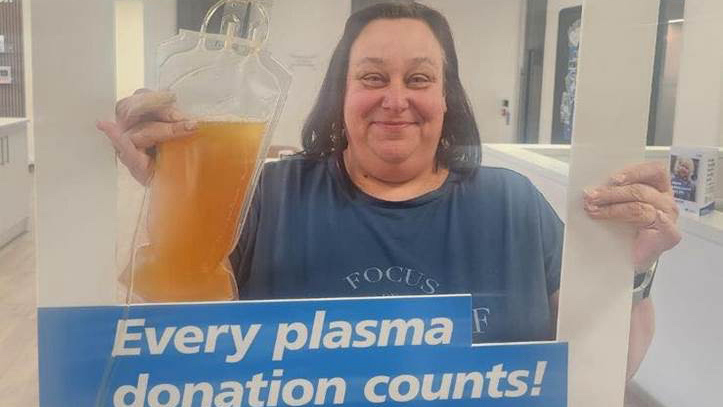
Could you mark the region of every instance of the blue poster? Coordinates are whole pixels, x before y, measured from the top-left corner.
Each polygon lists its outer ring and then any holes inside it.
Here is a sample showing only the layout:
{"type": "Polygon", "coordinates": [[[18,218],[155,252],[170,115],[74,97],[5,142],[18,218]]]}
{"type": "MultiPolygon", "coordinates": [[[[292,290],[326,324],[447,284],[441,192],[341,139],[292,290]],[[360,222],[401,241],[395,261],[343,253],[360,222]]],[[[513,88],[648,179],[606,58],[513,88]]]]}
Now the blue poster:
{"type": "Polygon", "coordinates": [[[39,308],[40,403],[41,407],[70,406],[158,407],[183,406],[228,406],[387,405],[566,406],[567,364],[567,345],[562,343],[519,344],[471,346],[472,326],[469,295],[454,296],[213,303],[87,307],[39,308]]]}

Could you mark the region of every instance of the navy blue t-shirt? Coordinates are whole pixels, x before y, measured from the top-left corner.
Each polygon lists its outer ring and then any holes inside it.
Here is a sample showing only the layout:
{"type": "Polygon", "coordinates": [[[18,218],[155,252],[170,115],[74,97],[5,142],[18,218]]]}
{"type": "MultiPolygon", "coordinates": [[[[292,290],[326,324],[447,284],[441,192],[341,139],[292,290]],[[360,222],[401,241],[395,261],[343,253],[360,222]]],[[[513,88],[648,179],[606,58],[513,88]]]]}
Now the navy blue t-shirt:
{"type": "Polygon", "coordinates": [[[451,170],[445,183],[436,190],[411,200],[400,202],[382,201],[366,194],[353,185],[337,159],[317,160],[294,158],[265,164],[241,238],[231,257],[242,299],[306,298],[470,293],[473,299],[474,342],[527,341],[553,339],[552,324],[548,299],[559,288],[563,234],[563,225],[546,200],[526,178],[510,170],[480,166],[467,177],[451,170]]]}

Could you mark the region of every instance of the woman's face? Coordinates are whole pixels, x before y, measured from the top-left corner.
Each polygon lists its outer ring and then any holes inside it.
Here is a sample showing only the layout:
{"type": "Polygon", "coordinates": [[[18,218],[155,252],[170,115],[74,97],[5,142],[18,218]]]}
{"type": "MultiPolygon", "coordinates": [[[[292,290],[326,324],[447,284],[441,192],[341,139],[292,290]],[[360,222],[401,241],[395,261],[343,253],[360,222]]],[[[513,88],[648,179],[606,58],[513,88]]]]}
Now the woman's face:
{"type": "Polygon", "coordinates": [[[689,161],[680,159],[676,163],[675,168],[675,172],[678,177],[686,179],[689,178],[693,170],[693,163],[689,161]]]}
{"type": "Polygon", "coordinates": [[[412,19],[380,19],[369,23],[362,31],[351,48],[344,106],[344,117],[351,159],[373,175],[395,181],[403,181],[418,172],[434,168],[435,156],[441,135],[446,106],[444,90],[444,58],[441,46],[426,23],[412,19]]]}

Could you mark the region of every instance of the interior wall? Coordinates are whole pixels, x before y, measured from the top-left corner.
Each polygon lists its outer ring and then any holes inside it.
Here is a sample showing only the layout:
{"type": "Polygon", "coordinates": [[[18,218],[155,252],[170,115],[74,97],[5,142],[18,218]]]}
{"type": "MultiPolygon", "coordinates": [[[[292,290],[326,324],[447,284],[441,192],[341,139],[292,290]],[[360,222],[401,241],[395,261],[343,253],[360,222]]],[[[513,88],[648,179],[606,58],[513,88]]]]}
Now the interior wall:
{"type": "Polygon", "coordinates": [[[542,92],[539,141],[540,144],[550,144],[552,131],[555,77],[555,73],[557,54],[557,43],[559,19],[559,14],[561,10],[565,8],[579,6],[583,4],[583,0],[548,0],[548,6],[545,42],[542,92]]]}
{"type": "Polygon", "coordinates": [[[272,140],[272,144],[300,147],[300,135],[304,120],[314,104],[334,48],[343,33],[344,24],[350,13],[351,1],[333,0],[275,1],[271,13],[271,23],[269,41],[269,49],[291,72],[293,78],[288,100],[272,140]]]}
{"type": "Polygon", "coordinates": [[[720,22],[723,17],[723,2],[707,0],[686,0],[683,34],[683,46],[681,58],[673,141],[677,145],[693,145],[710,146],[723,145],[723,124],[723,51],[718,40],[723,37],[723,26],[720,22]]]}
{"type": "Polygon", "coordinates": [[[519,83],[520,79],[522,43],[524,36],[525,6],[523,0],[425,0],[424,3],[441,11],[448,19],[455,38],[460,65],[460,75],[473,107],[483,143],[512,143],[516,141],[517,125],[519,83]],[[503,100],[509,100],[511,116],[509,124],[501,114],[503,100]]]}

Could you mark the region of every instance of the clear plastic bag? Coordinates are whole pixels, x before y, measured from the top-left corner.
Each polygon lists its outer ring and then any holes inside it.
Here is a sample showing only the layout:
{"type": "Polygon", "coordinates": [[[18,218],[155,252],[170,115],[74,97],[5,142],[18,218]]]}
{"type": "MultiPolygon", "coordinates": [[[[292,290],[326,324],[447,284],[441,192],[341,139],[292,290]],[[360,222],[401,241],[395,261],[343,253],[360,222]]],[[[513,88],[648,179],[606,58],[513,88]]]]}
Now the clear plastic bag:
{"type": "Polygon", "coordinates": [[[270,25],[262,0],[222,0],[210,9],[199,33],[184,30],[158,47],[159,89],[171,90],[177,96],[176,107],[191,119],[198,122],[198,129],[192,136],[166,142],[158,146],[153,178],[147,189],[143,215],[139,222],[130,266],[129,299],[145,302],[168,302],[230,300],[237,297],[236,284],[227,258],[237,241],[274,128],[283,107],[292,80],[287,70],[263,49],[270,25]],[[223,5],[228,13],[222,19],[222,34],[206,33],[209,20],[223,5]],[[243,19],[229,9],[242,11],[243,19]]]}

